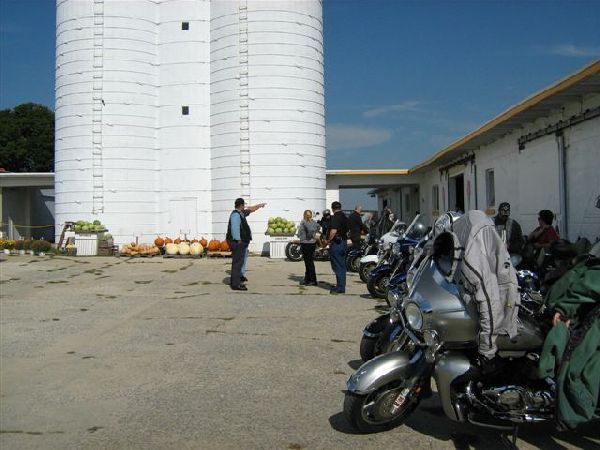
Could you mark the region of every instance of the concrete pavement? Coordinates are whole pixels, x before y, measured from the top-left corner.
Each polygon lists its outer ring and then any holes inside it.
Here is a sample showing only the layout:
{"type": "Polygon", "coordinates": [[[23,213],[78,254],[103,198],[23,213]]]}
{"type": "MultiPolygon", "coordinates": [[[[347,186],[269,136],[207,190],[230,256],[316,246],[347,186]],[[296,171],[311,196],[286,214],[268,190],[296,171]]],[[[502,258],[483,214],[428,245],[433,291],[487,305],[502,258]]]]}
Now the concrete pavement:
{"type": "MultiPolygon", "coordinates": [[[[329,284],[305,288],[297,285],[303,274],[303,264],[257,257],[249,258],[249,292],[232,292],[226,284],[230,259],[153,259],[37,257],[12,256],[0,264],[0,446],[4,449],[264,449],[459,448],[502,448],[496,432],[454,424],[445,418],[435,395],[424,402],[405,425],[389,432],[365,436],[352,433],[341,414],[345,381],[359,365],[358,349],[363,325],[378,314],[382,304],[368,297],[366,287],[354,273],[349,276],[347,296],[329,296],[329,284]]],[[[523,428],[519,448],[590,448],[599,442],[590,427],[583,432],[559,435],[549,426],[523,428]]],[[[330,283],[335,280],[328,263],[317,262],[318,279],[330,283]]]]}

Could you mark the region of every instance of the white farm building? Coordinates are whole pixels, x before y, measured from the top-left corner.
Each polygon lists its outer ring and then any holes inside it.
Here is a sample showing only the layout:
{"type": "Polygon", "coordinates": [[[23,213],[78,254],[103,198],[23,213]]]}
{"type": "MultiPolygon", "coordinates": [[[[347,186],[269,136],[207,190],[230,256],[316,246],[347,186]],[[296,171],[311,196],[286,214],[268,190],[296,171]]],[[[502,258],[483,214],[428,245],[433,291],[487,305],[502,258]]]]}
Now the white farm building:
{"type": "Polygon", "coordinates": [[[520,223],[525,233],[531,232],[537,225],[537,213],[543,209],[549,209],[556,214],[555,225],[562,237],[575,241],[579,236],[594,241],[600,238],[600,210],[597,206],[600,199],[600,61],[596,61],[578,72],[531,96],[435,154],[428,160],[410,169],[361,171],[353,170],[327,170],[327,202],[337,199],[341,188],[374,186],[372,194],[377,196],[380,209],[387,205],[406,221],[410,221],[418,211],[432,220],[446,210],[458,208],[462,210],[481,209],[492,215],[496,213],[499,204],[505,201],[511,203],[511,216],[520,223]]]}
{"type": "Polygon", "coordinates": [[[262,247],[268,216],[280,216],[297,221],[305,209],[322,209],[325,205],[325,136],[322,5],[320,0],[235,0],[57,0],[56,53],[56,108],[55,217],[57,234],[65,221],[101,219],[119,244],[137,237],[150,242],[158,234],[175,237],[183,235],[223,239],[235,197],[245,197],[247,204],[266,202],[268,207],[248,217],[255,234],[255,251],[262,247]]]}

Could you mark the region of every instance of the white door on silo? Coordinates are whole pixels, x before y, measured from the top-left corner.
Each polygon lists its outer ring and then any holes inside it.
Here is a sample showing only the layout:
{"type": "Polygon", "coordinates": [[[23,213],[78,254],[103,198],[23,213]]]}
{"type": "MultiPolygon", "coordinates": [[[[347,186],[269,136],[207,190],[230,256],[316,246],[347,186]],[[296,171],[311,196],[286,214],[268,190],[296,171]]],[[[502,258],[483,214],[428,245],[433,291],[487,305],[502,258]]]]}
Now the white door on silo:
{"type": "Polygon", "coordinates": [[[182,239],[185,235],[189,238],[197,237],[198,233],[197,220],[197,197],[184,197],[186,198],[172,199],[169,204],[169,233],[173,233],[180,236],[182,239]]]}

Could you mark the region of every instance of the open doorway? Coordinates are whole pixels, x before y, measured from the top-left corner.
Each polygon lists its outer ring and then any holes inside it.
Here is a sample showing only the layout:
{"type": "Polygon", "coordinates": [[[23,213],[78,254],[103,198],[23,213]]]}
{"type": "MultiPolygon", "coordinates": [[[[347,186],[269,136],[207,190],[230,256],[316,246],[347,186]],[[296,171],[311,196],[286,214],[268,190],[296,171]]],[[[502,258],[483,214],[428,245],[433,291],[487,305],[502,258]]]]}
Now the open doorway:
{"type": "Polygon", "coordinates": [[[448,183],[448,209],[463,212],[465,211],[464,184],[464,174],[460,172],[460,174],[450,177],[448,183]]]}

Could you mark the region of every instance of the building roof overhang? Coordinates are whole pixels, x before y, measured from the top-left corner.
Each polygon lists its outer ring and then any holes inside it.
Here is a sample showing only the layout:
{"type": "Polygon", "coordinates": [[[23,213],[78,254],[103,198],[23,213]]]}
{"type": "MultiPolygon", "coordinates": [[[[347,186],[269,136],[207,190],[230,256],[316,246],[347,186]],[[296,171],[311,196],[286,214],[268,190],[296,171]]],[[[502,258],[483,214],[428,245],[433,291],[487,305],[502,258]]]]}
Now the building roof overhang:
{"type": "Polygon", "coordinates": [[[0,187],[27,187],[54,186],[54,178],[55,174],[52,172],[19,173],[8,172],[0,172],[0,187]]]}

